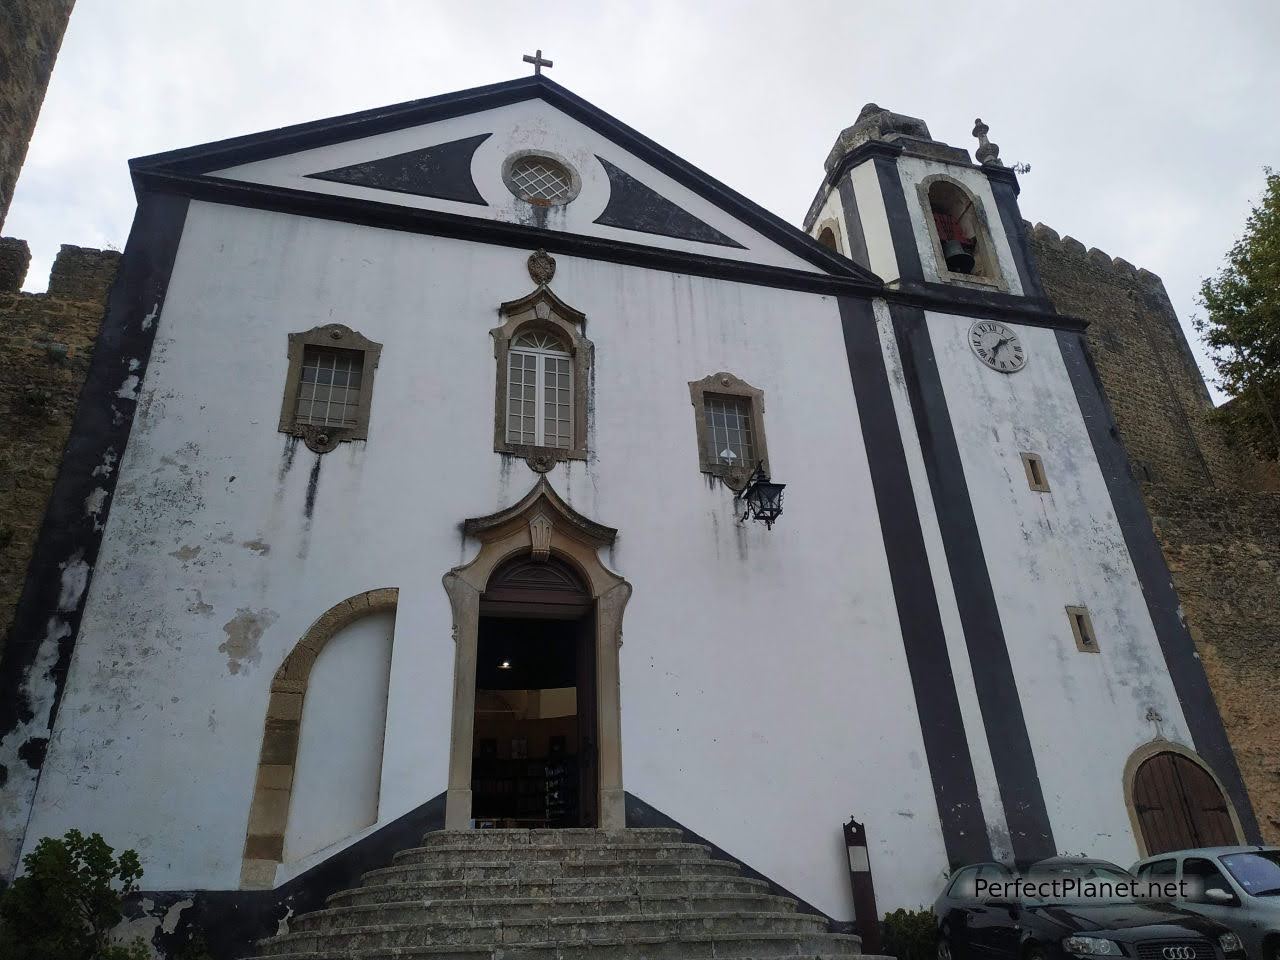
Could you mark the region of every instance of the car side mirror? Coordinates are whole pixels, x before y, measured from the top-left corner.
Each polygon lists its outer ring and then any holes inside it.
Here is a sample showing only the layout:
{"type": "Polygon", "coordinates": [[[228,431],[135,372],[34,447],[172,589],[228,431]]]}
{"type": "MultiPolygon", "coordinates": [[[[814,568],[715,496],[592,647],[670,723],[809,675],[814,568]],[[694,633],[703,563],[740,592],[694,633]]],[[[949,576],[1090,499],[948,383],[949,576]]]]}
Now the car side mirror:
{"type": "Polygon", "coordinates": [[[1204,900],[1214,903],[1223,904],[1228,904],[1235,901],[1235,897],[1227,891],[1215,888],[1205,890],[1203,894],[1204,900]]]}

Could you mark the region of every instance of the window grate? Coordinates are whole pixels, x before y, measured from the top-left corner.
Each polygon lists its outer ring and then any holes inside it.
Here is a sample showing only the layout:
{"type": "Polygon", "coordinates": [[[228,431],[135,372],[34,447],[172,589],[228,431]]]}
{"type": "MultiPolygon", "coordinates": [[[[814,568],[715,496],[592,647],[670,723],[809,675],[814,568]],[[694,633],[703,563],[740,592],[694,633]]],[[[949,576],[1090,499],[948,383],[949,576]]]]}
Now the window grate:
{"type": "Polygon", "coordinates": [[[510,179],[518,196],[528,201],[553,204],[568,201],[572,192],[572,182],[569,173],[560,165],[546,158],[533,156],[519,159],[511,166],[510,179]]]}
{"type": "Polygon", "coordinates": [[[704,411],[707,429],[708,456],[711,462],[729,466],[753,466],[755,462],[755,446],[753,441],[751,401],[747,398],[722,396],[707,394],[704,399],[704,411]]]}
{"type": "Polygon", "coordinates": [[[308,345],[304,350],[295,414],[295,424],[334,427],[353,427],[357,425],[363,374],[363,355],[360,351],[325,348],[308,345]]]}

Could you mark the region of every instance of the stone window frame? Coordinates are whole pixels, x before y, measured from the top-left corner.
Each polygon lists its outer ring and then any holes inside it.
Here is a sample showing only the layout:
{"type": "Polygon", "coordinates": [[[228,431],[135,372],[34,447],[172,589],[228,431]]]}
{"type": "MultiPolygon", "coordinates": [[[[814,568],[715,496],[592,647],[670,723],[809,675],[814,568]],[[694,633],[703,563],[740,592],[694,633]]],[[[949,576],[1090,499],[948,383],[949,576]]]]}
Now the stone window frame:
{"type": "Polygon", "coordinates": [[[757,463],[730,466],[713,459],[709,452],[705,411],[705,400],[708,395],[744,399],[749,402],[756,461],[761,463],[767,476],[770,471],[764,417],[764,391],[729,372],[720,371],[689,383],[691,404],[694,408],[696,437],[700,472],[719,478],[731,490],[738,491],[744,489],[757,463]]]}
{"type": "Polygon", "coordinates": [[[544,473],[557,463],[572,460],[586,460],[589,455],[588,432],[588,400],[594,364],[594,346],[584,333],[587,316],[564,302],[543,284],[534,292],[520,299],[503,303],[498,309],[505,322],[489,331],[494,341],[495,385],[494,449],[497,453],[523,457],[535,471],[544,473]],[[572,404],[573,442],[569,448],[510,443],[507,439],[508,387],[509,381],[508,366],[512,343],[521,333],[540,329],[561,339],[568,346],[572,371],[572,404]]]}
{"type": "Polygon", "coordinates": [[[273,887],[277,867],[283,862],[284,850],[304,705],[312,668],[324,646],[345,627],[370,615],[398,610],[398,588],[377,588],[351,597],[330,608],[314,622],[285,658],[272,680],[242,858],[241,889],[260,889],[273,887]]]}
{"type": "Polygon", "coordinates": [[[944,282],[976,285],[1009,292],[1009,287],[1002,271],[995,247],[991,225],[983,202],[970,187],[955,177],[944,173],[936,173],[922,178],[916,185],[918,197],[934,256],[938,276],[944,282]],[[939,182],[944,182],[956,188],[966,196],[974,211],[977,245],[975,252],[976,267],[982,272],[969,274],[955,273],[947,268],[941,242],[933,216],[930,189],[939,182]]]}
{"type": "Polygon", "coordinates": [[[581,176],[575,166],[562,156],[549,150],[539,149],[522,149],[512,153],[504,159],[501,175],[504,185],[517,200],[538,207],[564,206],[572,202],[579,196],[583,185],[581,176]],[[513,168],[522,159],[546,160],[563,169],[569,179],[568,193],[563,199],[552,201],[527,198],[522,194],[513,177],[513,168]]]}
{"type": "Polygon", "coordinates": [[[813,238],[822,244],[821,237],[824,231],[830,230],[835,241],[835,246],[831,248],[834,252],[843,256],[847,256],[844,246],[843,234],[836,218],[827,218],[817,225],[813,238]]]}
{"type": "Polygon", "coordinates": [[[1097,633],[1093,626],[1088,608],[1084,606],[1067,605],[1065,609],[1068,616],[1076,646],[1080,652],[1099,654],[1100,650],[1097,633]]]}
{"type": "Polygon", "coordinates": [[[287,370],[278,429],[281,433],[302,438],[308,447],[318,453],[328,452],[342,442],[357,440],[367,440],[375,376],[383,346],[344,324],[331,323],[288,334],[287,370]],[[323,349],[339,349],[357,351],[363,354],[360,394],[355,425],[349,427],[300,424],[296,421],[298,395],[305,351],[309,345],[323,349]]]}
{"type": "Polygon", "coordinates": [[[1021,458],[1030,490],[1037,492],[1050,492],[1050,488],[1043,458],[1040,454],[1025,451],[1020,453],[1021,458]]]}

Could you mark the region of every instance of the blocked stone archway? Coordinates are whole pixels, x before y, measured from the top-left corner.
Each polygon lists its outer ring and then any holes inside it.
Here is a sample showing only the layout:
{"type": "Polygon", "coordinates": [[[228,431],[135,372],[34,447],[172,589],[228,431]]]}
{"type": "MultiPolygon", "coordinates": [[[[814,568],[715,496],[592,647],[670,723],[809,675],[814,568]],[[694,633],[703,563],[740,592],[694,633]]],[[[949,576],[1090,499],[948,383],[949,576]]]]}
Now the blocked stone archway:
{"type": "Polygon", "coordinates": [[[487,516],[465,520],[464,532],[481,543],[479,554],[468,563],[452,569],[442,579],[452,607],[455,645],[455,675],[448,785],[446,796],[446,829],[466,829],[470,825],[472,806],[472,766],[480,599],[494,571],[507,559],[524,554],[542,560],[554,554],[577,569],[595,602],[599,826],[605,829],[621,829],[626,825],[622,777],[619,657],[623,614],[632,585],[602,564],[597,551],[614,543],[617,531],[580,515],[556,493],[544,475],[521,501],[507,509],[487,516]]]}
{"type": "Polygon", "coordinates": [[[320,652],[328,642],[344,628],[367,615],[396,611],[398,596],[397,588],[382,588],[364,592],[342,601],[329,609],[314,622],[286,657],[273,678],[265,723],[255,786],[246,833],[241,873],[241,888],[269,888],[273,885],[277,866],[282,862],[284,843],[300,736],[303,706],[312,669],[320,652]]]}

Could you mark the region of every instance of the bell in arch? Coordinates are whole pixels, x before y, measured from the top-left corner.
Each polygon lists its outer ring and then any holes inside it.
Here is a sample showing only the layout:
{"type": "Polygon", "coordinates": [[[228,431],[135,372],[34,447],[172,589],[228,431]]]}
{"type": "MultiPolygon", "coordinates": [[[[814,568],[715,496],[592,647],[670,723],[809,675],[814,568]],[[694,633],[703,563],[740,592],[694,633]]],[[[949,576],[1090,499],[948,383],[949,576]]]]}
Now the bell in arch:
{"type": "Polygon", "coordinates": [[[971,274],[975,266],[975,259],[973,255],[959,239],[947,239],[942,244],[944,257],[948,270],[954,273],[971,274]]]}

